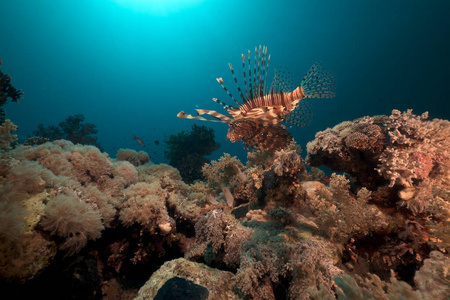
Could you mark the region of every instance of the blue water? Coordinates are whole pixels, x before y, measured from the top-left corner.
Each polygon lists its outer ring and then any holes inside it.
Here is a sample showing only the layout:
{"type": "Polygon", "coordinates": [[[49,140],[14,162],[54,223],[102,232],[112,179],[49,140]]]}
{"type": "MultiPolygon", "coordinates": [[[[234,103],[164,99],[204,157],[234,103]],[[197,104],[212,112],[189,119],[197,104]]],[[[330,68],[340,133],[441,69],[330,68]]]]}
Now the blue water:
{"type": "Polygon", "coordinates": [[[0,6],[0,57],[3,61],[2,71],[12,76],[14,86],[24,90],[24,98],[19,104],[11,103],[5,106],[7,117],[19,126],[19,137],[26,138],[40,124],[55,125],[71,115],[80,113],[86,116],[86,122],[97,124],[99,141],[107,153],[114,157],[118,148],[142,149],[133,139],[134,134],[148,143],[145,149],[156,162],[164,161],[163,144],[155,145],[154,140],[163,141],[165,136],[189,129],[194,122],[215,128],[217,141],[223,146],[211,156],[216,159],[226,152],[245,160],[246,153],[240,145],[226,141],[227,125],[176,118],[178,112],[194,113],[196,107],[224,112],[221,106],[210,100],[214,97],[233,104],[215,80],[222,76],[228,88],[234,86],[227,64],[231,62],[241,78],[241,54],[258,45],[266,45],[271,56],[271,66],[283,66],[293,73],[293,80],[298,83],[311,65],[319,59],[335,74],[338,86],[336,99],[310,100],[314,108],[314,118],[309,127],[290,129],[296,141],[304,148],[317,132],[345,120],[350,120],[367,115],[390,114],[391,110],[412,108],[418,115],[428,110],[431,117],[450,119],[449,88],[450,78],[450,1],[426,1],[406,0],[402,1],[318,0],[313,1],[197,0],[187,4],[171,0],[171,6],[156,10],[143,5],[149,1],[103,0],[2,0],[0,6]]]}

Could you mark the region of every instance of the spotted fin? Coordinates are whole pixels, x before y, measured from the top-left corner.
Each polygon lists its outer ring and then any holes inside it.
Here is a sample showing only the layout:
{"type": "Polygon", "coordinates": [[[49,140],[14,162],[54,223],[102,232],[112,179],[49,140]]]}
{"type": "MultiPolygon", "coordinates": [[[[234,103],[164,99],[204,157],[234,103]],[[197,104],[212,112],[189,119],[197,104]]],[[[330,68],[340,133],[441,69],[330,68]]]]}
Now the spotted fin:
{"type": "Polygon", "coordinates": [[[335,97],[335,83],[334,76],[328,71],[325,68],[320,62],[316,62],[310,69],[305,76],[302,81],[300,85],[303,89],[304,94],[306,98],[331,98],[335,97]]]}
{"type": "Polygon", "coordinates": [[[293,111],[286,115],[283,121],[301,127],[303,127],[307,125],[311,122],[312,116],[312,109],[311,105],[304,100],[302,100],[293,111]]]}

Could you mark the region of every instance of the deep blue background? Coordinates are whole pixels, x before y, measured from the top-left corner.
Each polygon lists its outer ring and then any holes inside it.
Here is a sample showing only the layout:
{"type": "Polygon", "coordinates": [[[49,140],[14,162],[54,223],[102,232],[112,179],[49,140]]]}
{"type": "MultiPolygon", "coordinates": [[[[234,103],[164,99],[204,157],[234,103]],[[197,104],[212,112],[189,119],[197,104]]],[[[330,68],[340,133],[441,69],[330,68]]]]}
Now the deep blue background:
{"type": "MultiPolygon", "coordinates": [[[[162,143],[156,147],[154,140],[164,141],[164,136],[190,128],[194,121],[176,118],[179,110],[194,114],[196,106],[224,112],[219,105],[210,100],[214,97],[229,102],[228,97],[216,82],[216,77],[223,77],[227,86],[231,88],[233,84],[227,63],[234,63],[237,74],[241,74],[241,54],[261,44],[268,46],[272,66],[283,66],[294,74],[294,81],[299,83],[303,75],[316,60],[320,60],[336,75],[339,95],[334,99],[310,101],[314,108],[314,118],[310,126],[290,130],[303,149],[317,132],[345,120],[350,120],[367,115],[390,114],[391,110],[412,108],[417,115],[429,110],[430,117],[450,119],[450,1],[387,0],[383,1],[337,0],[284,1],[242,0],[206,0],[177,11],[160,14],[133,9],[110,0],[2,0],[0,6],[0,57],[3,61],[2,70],[12,76],[14,86],[23,89],[25,98],[19,104],[11,103],[6,106],[7,117],[20,126],[19,135],[25,139],[41,123],[47,125],[56,124],[73,114],[80,113],[86,115],[86,122],[97,124],[99,141],[112,157],[120,147],[141,150],[132,138],[134,134],[143,138],[148,145],[146,149],[156,162],[164,161],[162,143]]],[[[218,158],[225,151],[245,160],[246,155],[241,146],[226,141],[227,124],[195,122],[213,127],[222,146],[211,158],[218,158]]]]}

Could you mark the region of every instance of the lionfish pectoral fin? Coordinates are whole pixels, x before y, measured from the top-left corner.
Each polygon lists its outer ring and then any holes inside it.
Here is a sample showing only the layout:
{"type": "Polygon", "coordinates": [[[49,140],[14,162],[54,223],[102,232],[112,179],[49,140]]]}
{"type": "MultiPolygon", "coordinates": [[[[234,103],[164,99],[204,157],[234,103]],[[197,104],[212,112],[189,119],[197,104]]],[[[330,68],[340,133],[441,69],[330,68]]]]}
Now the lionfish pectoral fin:
{"type": "Polygon", "coordinates": [[[185,114],[183,110],[177,114],[177,117],[182,118],[188,119],[205,121],[214,122],[229,123],[232,119],[228,117],[214,111],[205,110],[201,109],[197,109],[197,113],[200,115],[207,114],[219,120],[209,120],[205,118],[197,116],[193,116],[190,114],[185,114]]]}
{"type": "Polygon", "coordinates": [[[310,104],[304,100],[302,100],[297,104],[296,108],[286,115],[283,121],[286,122],[293,124],[300,127],[303,127],[307,125],[311,122],[313,113],[312,112],[312,108],[310,104]]]}
{"type": "Polygon", "coordinates": [[[305,76],[302,81],[300,85],[306,98],[331,98],[335,97],[335,82],[334,77],[320,62],[316,62],[310,69],[305,76]]]}
{"type": "Polygon", "coordinates": [[[229,123],[233,121],[233,119],[229,117],[212,110],[198,109],[196,109],[197,113],[200,115],[207,114],[214,118],[219,120],[220,121],[211,120],[207,120],[210,121],[226,123],[229,123]]]}
{"type": "Polygon", "coordinates": [[[184,111],[182,111],[177,114],[177,117],[181,118],[197,120],[207,121],[211,121],[204,118],[200,117],[195,117],[190,114],[185,114],[184,111]]]}

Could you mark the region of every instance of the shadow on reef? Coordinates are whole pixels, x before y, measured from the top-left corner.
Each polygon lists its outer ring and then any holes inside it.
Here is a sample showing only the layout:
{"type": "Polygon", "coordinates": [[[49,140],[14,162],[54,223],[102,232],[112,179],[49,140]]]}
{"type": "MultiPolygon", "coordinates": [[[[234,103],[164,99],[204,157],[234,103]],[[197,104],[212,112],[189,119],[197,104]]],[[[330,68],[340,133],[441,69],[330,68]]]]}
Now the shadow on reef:
{"type": "Polygon", "coordinates": [[[171,135],[164,141],[168,149],[165,153],[166,158],[168,158],[171,165],[178,169],[183,179],[187,184],[203,178],[201,171],[202,166],[210,161],[210,160],[204,157],[208,155],[220,148],[220,144],[215,142],[214,130],[205,126],[200,126],[193,124],[191,133],[183,131],[175,135],[171,135]]]}

